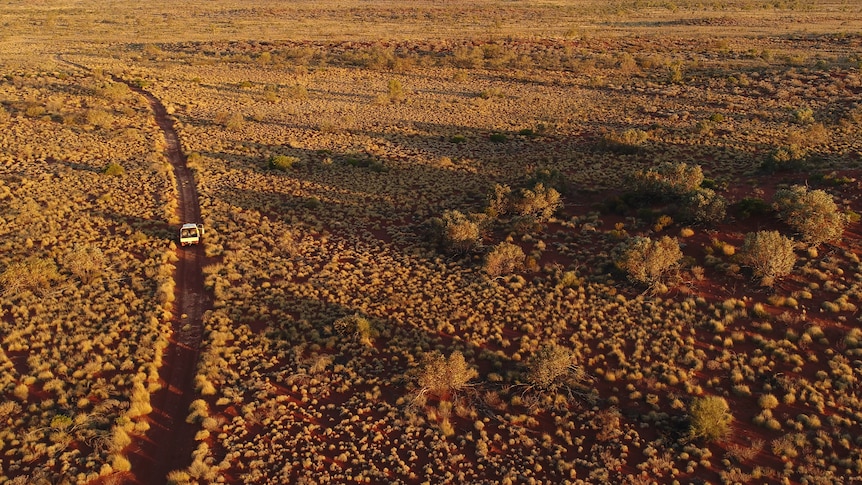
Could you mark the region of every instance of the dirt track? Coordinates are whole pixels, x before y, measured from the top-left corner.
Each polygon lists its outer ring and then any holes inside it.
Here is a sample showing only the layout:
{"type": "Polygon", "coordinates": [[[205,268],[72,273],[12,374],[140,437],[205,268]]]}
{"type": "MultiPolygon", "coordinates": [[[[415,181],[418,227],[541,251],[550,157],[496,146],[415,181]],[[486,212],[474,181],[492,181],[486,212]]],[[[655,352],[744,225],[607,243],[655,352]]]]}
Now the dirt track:
{"type": "MultiPolygon", "coordinates": [[[[169,471],[186,468],[190,462],[196,428],[185,421],[189,406],[194,398],[194,376],[199,355],[203,329],[202,318],[204,310],[212,305],[204,291],[202,267],[204,256],[203,245],[176,248],[177,260],[174,276],[176,283],[172,322],[172,336],[164,355],[160,376],[162,388],[151,396],[152,413],[148,416],[151,427],[140,443],[131,445],[129,456],[132,466],[130,482],[145,485],[166,483],[169,471]]],[[[180,148],[179,138],[165,107],[157,97],[140,87],[113,75],[114,81],[124,83],[134,92],[146,98],[151,107],[156,122],[164,136],[166,145],[165,154],[173,168],[178,190],[178,216],[182,222],[201,222],[200,207],[194,177],[180,148]]],[[[58,61],[86,71],[88,67],[56,56],[58,61]]]]}
{"type": "MultiPolygon", "coordinates": [[[[194,427],[185,422],[188,408],[194,397],[194,384],[195,368],[198,358],[203,327],[202,316],[205,308],[209,305],[203,286],[202,263],[204,256],[203,245],[177,248],[175,303],[172,322],[173,334],[165,353],[160,375],[163,387],[150,398],[154,410],[150,417],[151,427],[139,449],[132,457],[134,481],[141,484],[164,484],[170,471],[187,467],[194,447],[194,427]]],[[[164,135],[166,143],[166,155],[172,166],[177,183],[179,203],[179,217],[182,222],[200,222],[200,207],[193,174],[186,165],[186,158],[181,152],[177,134],[163,104],[152,94],[134,85],[127,83],[132,90],[144,96],[152,108],[157,123],[164,135]]]]}

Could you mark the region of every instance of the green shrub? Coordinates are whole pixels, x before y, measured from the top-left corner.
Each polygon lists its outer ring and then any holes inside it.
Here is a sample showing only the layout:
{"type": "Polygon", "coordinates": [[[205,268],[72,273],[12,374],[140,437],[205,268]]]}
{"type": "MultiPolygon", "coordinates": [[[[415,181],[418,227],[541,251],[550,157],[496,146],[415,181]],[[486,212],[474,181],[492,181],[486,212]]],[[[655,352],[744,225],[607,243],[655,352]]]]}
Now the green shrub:
{"type": "Polygon", "coordinates": [[[658,166],[644,171],[635,172],[633,176],[633,184],[636,191],[665,198],[674,198],[686,196],[699,189],[704,180],[703,172],[700,165],[689,165],[682,162],[678,163],[664,162],[658,166]]]}
{"type": "Polygon", "coordinates": [[[508,139],[507,135],[504,133],[494,132],[496,133],[492,133],[489,137],[489,140],[494,143],[502,143],[507,141],[508,139]]]}
{"type": "Polygon", "coordinates": [[[652,286],[661,282],[670,274],[678,269],[683,256],[677,239],[664,236],[658,240],[653,240],[647,237],[635,236],[622,243],[616,250],[616,261],[619,268],[626,272],[629,278],[636,282],[652,286]]]}
{"type": "Polygon", "coordinates": [[[771,205],[762,199],[757,197],[746,197],[733,205],[733,209],[743,218],[748,218],[752,216],[763,216],[769,213],[772,209],[771,205]]]}
{"type": "Polygon", "coordinates": [[[809,191],[807,187],[796,185],[786,189],[780,189],[774,196],[774,206],[779,213],[779,217],[801,235],[804,241],[815,246],[825,242],[830,242],[838,239],[842,236],[846,223],[846,216],[840,212],[831,195],[822,190],[813,190],[809,191]]]}
{"type": "Polygon", "coordinates": [[[808,154],[805,149],[796,144],[790,144],[777,147],[769,153],[766,160],[761,164],[761,169],[768,171],[777,171],[798,170],[804,167],[808,154]]]}
{"type": "Polygon", "coordinates": [[[512,273],[523,267],[525,259],[525,254],[520,246],[506,242],[501,242],[493,248],[491,252],[486,256],[484,269],[488,275],[494,277],[512,273]]]}
{"type": "Polygon", "coordinates": [[[618,153],[625,154],[631,154],[636,153],[645,142],[650,138],[647,132],[637,129],[627,129],[621,132],[609,132],[602,136],[601,146],[607,150],[618,153]]]}
{"type": "Polygon", "coordinates": [[[791,239],[783,236],[777,231],[759,231],[754,233],[748,233],[745,238],[741,254],[741,262],[751,267],[755,276],[759,277],[764,286],[771,286],[777,278],[783,277],[790,273],[797,259],[793,249],[794,243],[791,239]]]}
{"type": "Polygon", "coordinates": [[[103,171],[104,175],[115,176],[119,176],[125,174],[125,169],[119,164],[115,162],[112,162],[107,165],[103,171]]]}
{"type": "Polygon", "coordinates": [[[343,317],[334,322],[334,329],[341,334],[355,337],[362,343],[366,345],[372,345],[373,338],[377,336],[377,333],[373,326],[372,322],[368,319],[357,314],[343,317]]]}
{"type": "Polygon", "coordinates": [[[795,110],[793,112],[794,121],[798,124],[809,124],[814,123],[814,113],[812,109],[808,107],[803,107],[795,110]]]}
{"type": "Polygon", "coordinates": [[[726,215],[727,202],[725,198],[711,189],[705,188],[698,188],[687,196],[680,210],[682,219],[700,223],[717,223],[723,221],[726,215]]]}
{"type": "Polygon", "coordinates": [[[275,170],[286,171],[294,167],[300,160],[296,157],[284,155],[274,155],[269,158],[268,163],[268,167],[275,170]]]}
{"type": "Polygon", "coordinates": [[[697,438],[703,438],[709,441],[713,441],[721,439],[729,435],[730,431],[730,424],[734,420],[727,401],[723,397],[715,396],[707,396],[705,397],[695,398],[692,402],[689,410],[690,420],[690,432],[692,437],[697,438]]]}

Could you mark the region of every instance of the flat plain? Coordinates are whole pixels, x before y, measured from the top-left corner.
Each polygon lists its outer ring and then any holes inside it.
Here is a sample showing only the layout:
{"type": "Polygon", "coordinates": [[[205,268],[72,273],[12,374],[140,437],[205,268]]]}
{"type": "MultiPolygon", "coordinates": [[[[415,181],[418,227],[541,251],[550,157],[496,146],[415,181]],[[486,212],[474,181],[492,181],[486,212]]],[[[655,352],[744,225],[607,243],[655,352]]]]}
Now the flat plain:
{"type": "Polygon", "coordinates": [[[853,1],[595,2],[531,1],[427,2],[244,2],[221,0],[198,4],[46,1],[0,5],[0,385],[0,483],[848,483],[862,475],[862,352],[859,176],[862,165],[862,9],[853,1]],[[182,210],[164,131],[142,91],[163,103],[195,181],[203,225],[203,289],[208,296],[192,382],[190,406],[177,417],[159,406],[168,384],[165,355],[178,345],[177,332],[197,328],[177,306],[185,290],[174,269],[186,250],[174,241],[182,210]],[[150,477],[159,448],[183,464],[150,477]],[[185,437],[168,417],[193,428],[185,437]]]}

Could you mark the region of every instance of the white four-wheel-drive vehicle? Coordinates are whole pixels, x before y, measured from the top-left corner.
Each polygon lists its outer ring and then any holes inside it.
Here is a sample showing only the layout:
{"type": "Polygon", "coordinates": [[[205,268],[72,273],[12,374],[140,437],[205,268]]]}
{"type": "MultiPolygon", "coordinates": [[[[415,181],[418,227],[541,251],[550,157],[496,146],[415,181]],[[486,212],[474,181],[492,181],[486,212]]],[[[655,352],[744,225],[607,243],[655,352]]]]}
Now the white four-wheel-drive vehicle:
{"type": "Polygon", "coordinates": [[[181,226],[179,233],[179,239],[181,246],[192,245],[199,243],[204,234],[204,228],[202,224],[186,223],[181,226]]]}

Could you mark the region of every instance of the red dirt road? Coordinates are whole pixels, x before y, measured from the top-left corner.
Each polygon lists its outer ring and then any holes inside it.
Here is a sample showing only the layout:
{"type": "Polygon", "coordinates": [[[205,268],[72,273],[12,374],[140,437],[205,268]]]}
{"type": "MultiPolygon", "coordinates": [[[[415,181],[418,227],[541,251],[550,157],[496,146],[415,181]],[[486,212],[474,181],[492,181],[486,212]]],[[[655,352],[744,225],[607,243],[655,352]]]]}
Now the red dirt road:
{"type": "MultiPolygon", "coordinates": [[[[195,445],[194,437],[197,428],[185,422],[190,403],[195,399],[194,380],[203,332],[202,315],[212,304],[205,292],[202,268],[205,255],[202,244],[188,247],[177,247],[176,254],[178,258],[174,275],[176,285],[172,321],[172,336],[163,356],[163,363],[159,371],[162,388],[151,396],[152,413],[147,417],[151,427],[146,435],[127,449],[132,468],[131,473],[112,477],[121,479],[123,483],[134,483],[142,485],[164,485],[169,472],[189,466],[195,445]]],[[[165,154],[173,168],[178,190],[178,216],[182,222],[201,222],[199,201],[194,178],[186,163],[186,158],[180,149],[179,138],[165,107],[156,96],[136,85],[116,76],[112,76],[115,82],[123,82],[133,91],[146,98],[154,114],[155,121],[163,133],[166,144],[165,154]]],[[[89,67],[58,57],[57,61],[89,72],[89,67]]]]}
{"type": "MultiPolygon", "coordinates": [[[[202,267],[204,256],[203,245],[177,248],[175,300],[172,322],[173,334],[168,347],[165,351],[160,377],[163,387],[150,398],[154,410],[149,416],[151,427],[144,439],[131,454],[133,482],[145,485],[165,484],[168,472],[186,468],[191,461],[196,427],[185,422],[190,403],[195,399],[194,380],[203,330],[202,314],[212,305],[204,291],[202,267]]],[[[166,155],[170,162],[177,182],[179,202],[179,217],[182,222],[200,222],[200,207],[193,174],[186,165],[186,158],[181,151],[177,134],[163,104],[152,94],[134,85],[127,83],[132,90],[144,96],[152,108],[157,123],[164,135],[166,143],[166,155]]]]}

